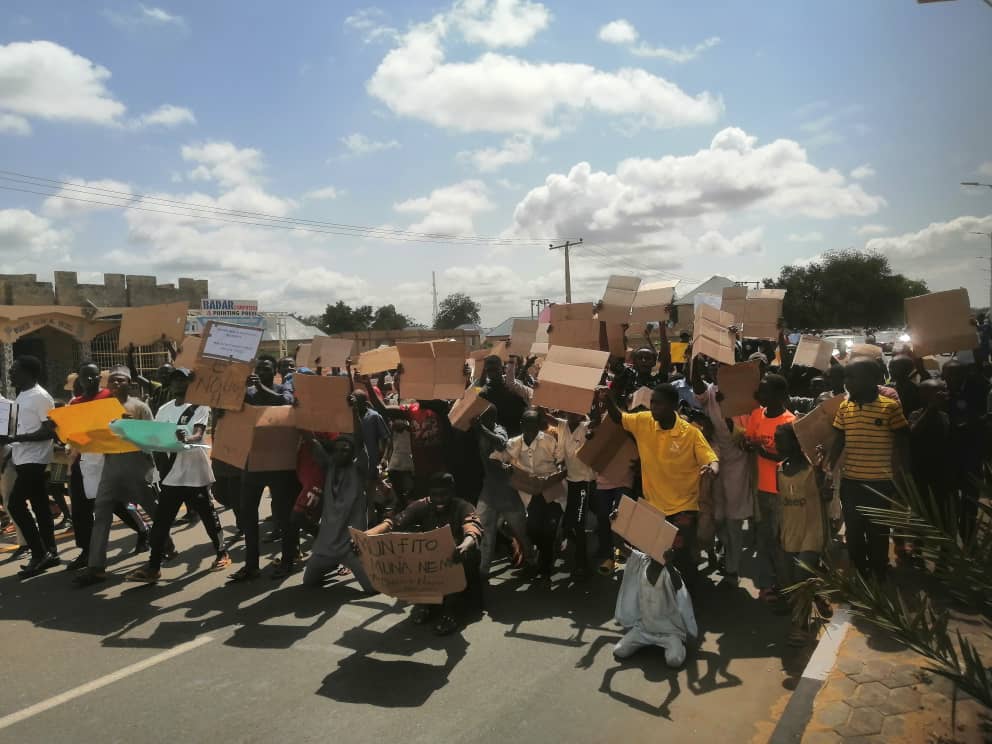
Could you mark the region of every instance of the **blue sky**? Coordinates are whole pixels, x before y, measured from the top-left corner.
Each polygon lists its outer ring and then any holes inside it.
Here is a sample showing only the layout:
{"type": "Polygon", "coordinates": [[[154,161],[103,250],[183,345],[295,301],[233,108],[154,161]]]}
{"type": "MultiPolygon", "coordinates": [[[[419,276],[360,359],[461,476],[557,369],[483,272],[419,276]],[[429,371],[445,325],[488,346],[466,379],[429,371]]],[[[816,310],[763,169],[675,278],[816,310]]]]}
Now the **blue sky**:
{"type": "MultiPolygon", "coordinates": [[[[0,37],[0,169],[77,184],[61,194],[140,208],[125,209],[0,189],[0,254],[3,272],[121,272],[209,278],[213,295],[261,299],[264,309],[315,312],[329,301],[392,303],[422,322],[430,319],[430,271],[437,271],[439,294],[465,290],[481,301],[486,324],[529,311],[530,297],[562,298],[561,258],[546,249],[547,238],[585,238],[572,255],[575,299],[596,299],[611,272],[680,279],[683,292],[714,273],[756,280],[832,249],[864,246],[888,254],[896,268],[939,289],[965,285],[977,305],[987,298],[989,274],[975,257],[988,252],[988,242],[970,231],[992,231],[992,189],[962,190],[959,180],[992,180],[992,150],[988,137],[992,10],[980,0],[804,3],[544,2],[533,0],[458,0],[446,3],[362,3],[22,2],[7,0],[0,37]],[[374,227],[405,240],[252,227],[204,218],[204,204],[217,216],[234,209],[276,217],[374,227]],[[409,232],[461,236],[418,243],[409,232]],[[500,237],[498,246],[464,236],[500,237]]],[[[6,180],[0,186],[40,190],[6,180]]]]}

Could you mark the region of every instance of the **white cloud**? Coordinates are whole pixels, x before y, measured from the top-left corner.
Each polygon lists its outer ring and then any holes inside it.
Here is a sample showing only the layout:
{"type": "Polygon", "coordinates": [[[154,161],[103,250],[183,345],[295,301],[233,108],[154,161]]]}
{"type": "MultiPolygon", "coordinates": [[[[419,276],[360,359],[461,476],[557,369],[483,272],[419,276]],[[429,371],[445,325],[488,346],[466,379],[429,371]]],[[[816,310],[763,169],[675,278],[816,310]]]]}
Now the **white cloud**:
{"type": "Polygon", "coordinates": [[[183,17],[169,12],[158,7],[140,4],[135,8],[124,12],[107,9],[103,11],[103,15],[114,25],[125,30],[134,30],[140,27],[171,27],[181,29],[186,29],[186,22],[183,17]]]}
{"type": "Polygon", "coordinates": [[[638,39],[638,33],[635,27],[631,23],[624,19],[619,19],[610,22],[601,27],[598,33],[598,38],[602,41],[608,43],[621,45],[632,44],[638,39]]]}
{"type": "Polygon", "coordinates": [[[458,0],[449,13],[450,20],[459,29],[466,41],[492,47],[523,47],[550,23],[551,14],[543,4],[524,0],[458,0]]]}
{"type": "Polygon", "coordinates": [[[822,170],[809,162],[806,151],[795,141],[780,139],[759,147],[756,138],[737,128],[727,128],[716,134],[709,147],[687,156],[666,156],[659,159],[633,158],[620,161],[614,174],[595,170],[586,162],[577,164],[566,174],[550,174],[542,186],[532,189],[516,207],[510,233],[528,237],[569,236],[600,243],[635,245],[656,244],[657,233],[685,227],[687,222],[717,218],[745,210],[772,214],[827,219],[843,215],[863,216],[875,213],[885,202],[881,197],[870,195],[858,184],[849,183],[837,170],[822,170]]]}
{"type": "Polygon", "coordinates": [[[89,180],[74,178],[67,178],[64,185],[58,189],[57,194],[66,197],[52,196],[45,199],[42,206],[43,215],[54,218],[64,218],[96,211],[104,211],[117,208],[107,204],[131,201],[132,188],[126,183],[111,179],[89,180]],[[104,204],[98,204],[93,202],[104,202],[104,204]]]}
{"type": "Polygon", "coordinates": [[[367,84],[367,92],[387,105],[394,113],[426,121],[436,126],[462,132],[483,131],[552,136],[558,132],[564,115],[574,116],[589,111],[627,119],[639,125],[660,128],[714,123],[723,113],[723,102],[706,91],[693,97],[671,82],[641,69],[627,68],[608,73],[589,65],[573,63],[539,63],[491,52],[467,62],[445,62],[444,42],[456,25],[443,13],[428,22],[414,26],[384,58],[367,84]]]}
{"type": "Polygon", "coordinates": [[[11,114],[0,113],[0,134],[7,134],[23,136],[29,135],[32,132],[30,124],[27,119],[17,115],[11,114]]]}
{"type": "Polygon", "coordinates": [[[854,168],[851,172],[851,178],[859,180],[864,180],[875,176],[877,171],[869,164],[864,164],[854,168]]]}
{"type": "Polygon", "coordinates": [[[395,39],[399,32],[393,27],[386,25],[383,20],[386,15],[382,10],[376,7],[369,7],[358,10],[344,20],[344,24],[347,28],[359,31],[362,35],[364,43],[368,44],[385,39],[395,39]]]}
{"type": "Polygon", "coordinates": [[[2,209],[0,213],[0,254],[8,267],[15,265],[20,266],[23,261],[32,259],[59,260],[68,260],[69,231],[54,229],[49,220],[25,209],[2,209]]]}
{"type": "Polygon", "coordinates": [[[156,109],[139,117],[131,122],[131,126],[137,129],[156,126],[169,128],[179,126],[183,124],[196,124],[195,116],[190,109],[170,104],[164,104],[156,109]]]}
{"type": "Polygon", "coordinates": [[[143,17],[154,23],[175,24],[183,25],[184,20],[181,16],[173,15],[158,7],[148,7],[144,5],[139,5],[143,17]]]}
{"type": "Polygon", "coordinates": [[[452,185],[433,190],[429,196],[411,199],[395,204],[394,208],[397,212],[411,214],[423,214],[422,219],[406,228],[415,232],[448,235],[469,235],[474,233],[474,216],[479,213],[491,210],[495,207],[488,197],[488,189],[481,180],[467,180],[452,185]]]}
{"type": "Polygon", "coordinates": [[[262,153],[255,148],[239,148],[229,141],[211,141],[200,144],[183,146],[181,152],[183,159],[198,165],[187,175],[194,180],[207,181],[214,180],[227,187],[255,183],[263,166],[262,153]]]}
{"type": "Polygon", "coordinates": [[[708,231],[699,238],[696,244],[697,251],[704,254],[740,255],[761,253],[763,249],[763,228],[758,227],[728,238],[718,231],[708,231]]]}
{"type": "Polygon", "coordinates": [[[637,56],[659,58],[678,63],[684,63],[695,59],[707,50],[716,46],[721,42],[719,37],[710,37],[692,47],[683,47],[676,49],[660,46],[651,46],[645,42],[635,45],[639,37],[637,29],[628,21],[624,19],[619,19],[606,24],[599,29],[598,38],[607,43],[628,46],[630,52],[637,56]]]}
{"type": "Polygon", "coordinates": [[[971,234],[975,232],[992,232],[992,215],[982,217],[972,216],[963,216],[944,222],[935,222],[918,231],[906,233],[898,236],[872,238],[865,245],[866,250],[877,251],[895,257],[919,258],[926,257],[943,259],[955,249],[959,250],[967,243],[988,246],[989,237],[971,234]]]}
{"type": "Polygon", "coordinates": [[[979,175],[987,177],[992,177],[992,161],[988,161],[983,163],[979,166],[978,171],[979,175]]]}
{"type": "Polygon", "coordinates": [[[110,70],[100,66],[60,45],[49,41],[30,41],[0,45],[0,110],[27,117],[55,120],[79,121],[108,125],[117,124],[126,107],[114,98],[104,85],[111,75],[110,70]]]}
{"type": "Polygon", "coordinates": [[[857,228],[856,233],[861,236],[881,235],[889,231],[890,228],[885,225],[879,224],[867,224],[857,228]]]}
{"type": "Polygon", "coordinates": [[[788,235],[786,239],[790,242],[799,243],[823,242],[824,236],[821,232],[813,231],[814,232],[802,233],[793,233],[788,235]]]}
{"type": "Polygon", "coordinates": [[[304,196],[305,199],[310,200],[333,200],[338,198],[342,193],[342,191],[332,186],[325,187],[309,191],[304,196]]]}
{"type": "Polygon", "coordinates": [[[484,148],[479,150],[459,152],[458,157],[473,164],[475,168],[484,173],[494,172],[507,165],[516,164],[527,162],[533,157],[534,151],[532,138],[527,136],[514,136],[504,141],[500,148],[484,148]]]}
{"type": "Polygon", "coordinates": [[[397,140],[379,141],[374,140],[361,133],[353,133],[340,139],[352,156],[360,156],[381,151],[399,148],[400,144],[397,140]]]}

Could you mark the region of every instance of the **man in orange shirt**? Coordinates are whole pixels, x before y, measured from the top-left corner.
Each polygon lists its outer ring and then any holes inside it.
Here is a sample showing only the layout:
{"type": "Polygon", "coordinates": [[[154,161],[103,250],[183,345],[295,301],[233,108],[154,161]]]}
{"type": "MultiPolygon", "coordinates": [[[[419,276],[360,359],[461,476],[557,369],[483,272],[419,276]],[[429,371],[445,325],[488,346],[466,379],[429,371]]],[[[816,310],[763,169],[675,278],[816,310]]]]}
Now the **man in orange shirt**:
{"type": "Polygon", "coordinates": [[[795,415],[787,409],[788,397],[788,386],[785,378],[776,374],[768,374],[761,380],[756,397],[759,405],[749,417],[745,436],[749,448],[758,454],[758,492],[756,542],[758,569],[756,584],[760,591],[759,598],[774,601],[779,595],[777,581],[787,576],[785,557],[779,538],[782,515],[782,508],[777,486],[777,474],[778,464],[781,459],[775,447],[775,432],[778,426],[795,421],[795,415]]]}

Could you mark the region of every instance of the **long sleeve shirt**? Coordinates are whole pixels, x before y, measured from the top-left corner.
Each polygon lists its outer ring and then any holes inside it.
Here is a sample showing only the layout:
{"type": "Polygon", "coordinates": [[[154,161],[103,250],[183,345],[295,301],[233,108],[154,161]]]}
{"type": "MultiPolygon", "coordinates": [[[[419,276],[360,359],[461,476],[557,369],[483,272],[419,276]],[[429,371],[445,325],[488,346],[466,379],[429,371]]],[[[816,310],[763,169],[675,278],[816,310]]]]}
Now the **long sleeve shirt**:
{"type": "Polygon", "coordinates": [[[450,527],[454,539],[457,545],[467,536],[473,537],[480,545],[483,532],[481,522],[473,506],[464,500],[453,497],[445,508],[440,510],[435,507],[428,498],[417,500],[408,505],[400,514],[385,520],[390,525],[390,531],[408,531],[414,528],[418,531],[427,532],[445,526],[450,527]]]}
{"type": "Polygon", "coordinates": [[[567,473],[567,480],[571,482],[587,482],[596,480],[596,472],[585,463],[578,456],[581,449],[586,444],[589,425],[589,421],[581,421],[573,431],[569,426],[567,421],[559,420],[558,424],[557,443],[555,457],[557,461],[564,463],[567,473]]]}

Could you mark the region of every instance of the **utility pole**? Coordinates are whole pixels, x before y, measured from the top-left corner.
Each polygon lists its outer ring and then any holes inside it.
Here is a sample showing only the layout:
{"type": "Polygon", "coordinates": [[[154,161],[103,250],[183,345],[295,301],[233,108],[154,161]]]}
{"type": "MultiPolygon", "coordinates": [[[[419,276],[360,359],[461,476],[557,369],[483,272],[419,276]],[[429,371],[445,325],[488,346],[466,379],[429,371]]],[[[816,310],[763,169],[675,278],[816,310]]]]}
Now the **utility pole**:
{"type": "MultiPolygon", "coordinates": [[[[989,257],[990,267],[990,275],[989,282],[990,280],[989,293],[989,310],[992,315],[992,231],[986,232],[972,231],[972,234],[987,236],[990,240],[990,253],[989,257]]],[[[984,257],[977,257],[980,258],[984,260],[984,257]]]]}
{"type": "Polygon", "coordinates": [[[436,327],[436,319],[438,315],[437,287],[436,284],[436,273],[432,270],[432,288],[433,304],[432,327],[436,327]]]}
{"type": "Polygon", "coordinates": [[[530,299],[530,313],[532,319],[540,315],[541,311],[550,304],[550,300],[546,298],[541,299],[530,299]]]}
{"type": "Polygon", "coordinates": [[[570,259],[569,250],[570,247],[582,244],[583,239],[579,238],[577,242],[572,242],[567,240],[564,244],[557,246],[553,244],[549,245],[549,250],[564,249],[565,268],[564,270],[565,278],[565,297],[566,303],[571,303],[570,259]]]}

